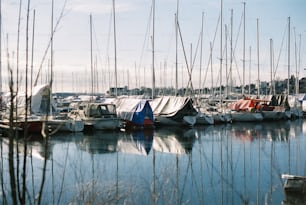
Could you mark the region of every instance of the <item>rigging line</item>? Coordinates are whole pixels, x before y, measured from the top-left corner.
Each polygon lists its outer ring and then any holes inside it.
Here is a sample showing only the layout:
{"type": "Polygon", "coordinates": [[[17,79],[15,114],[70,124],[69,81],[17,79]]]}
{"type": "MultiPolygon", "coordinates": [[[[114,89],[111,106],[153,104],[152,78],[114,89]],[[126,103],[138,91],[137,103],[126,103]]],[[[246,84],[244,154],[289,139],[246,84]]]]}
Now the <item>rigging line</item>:
{"type": "MultiPolygon", "coordinates": [[[[211,165],[212,171],[211,175],[212,174],[214,173],[218,174],[221,179],[225,184],[233,187],[233,188],[234,193],[236,193],[243,202],[243,193],[242,195],[236,187],[236,190],[233,186],[234,184],[234,182],[232,182],[228,179],[226,178],[220,173],[222,170],[219,171],[218,167],[215,164],[214,166],[214,161],[208,158],[206,154],[203,153],[204,158],[207,165],[211,165]]],[[[231,163],[235,163],[235,165],[231,167],[234,167],[234,169],[231,169],[233,176],[237,170],[238,165],[239,161],[239,158],[237,158],[236,162],[232,161],[231,162],[231,163]]],[[[241,156],[241,153],[240,153],[239,152],[237,156],[241,156]]],[[[241,152],[241,150],[241,149],[238,150],[241,152]]],[[[214,140],[213,143],[215,142],[214,140]]]]}
{"type": "MultiPolygon", "coordinates": [[[[206,69],[205,77],[203,83],[202,87],[203,85],[203,88],[206,82],[208,70],[210,69],[210,64],[212,60],[210,55],[206,69]]],[[[216,27],[214,36],[212,44],[212,48],[214,47],[215,40],[217,35],[217,32],[219,27],[220,19],[220,14],[219,16],[216,27]]],[[[212,53],[212,51],[211,49],[210,54],[212,53]]]]}
{"type": "Polygon", "coordinates": [[[108,79],[109,87],[111,87],[113,77],[111,72],[110,71],[110,59],[109,55],[110,45],[110,39],[112,28],[113,15],[112,8],[110,8],[109,25],[107,39],[106,52],[105,67],[109,68],[108,69],[108,79]]]}
{"type": "Polygon", "coordinates": [[[151,26],[150,21],[152,18],[152,10],[153,12],[152,6],[154,5],[151,5],[149,17],[147,22],[147,26],[145,36],[143,43],[142,49],[141,51],[140,60],[138,66],[138,70],[140,70],[140,69],[143,65],[142,66],[143,60],[143,59],[145,47],[147,44],[149,37],[149,35],[148,35],[151,31],[151,26]]]}
{"type": "MultiPolygon", "coordinates": [[[[184,194],[184,192],[186,185],[187,177],[189,170],[190,168],[191,170],[190,166],[191,168],[191,164],[190,155],[188,158],[188,162],[184,178],[182,188],[182,194],[183,192],[184,194]]],[[[183,194],[182,195],[181,193],[181,198],[180,196],[179,202],[182,202],[183,198],[183,194]]]]}
{"type": "Polygon", "coordinates": [[[194,58],[191,65],[191,75],[194,68],[195,60],[196,60],[199,49],[201,38],[202,34],[202,30],[199,35],[199,38],[197,42],[196,50],[195,51],[194,58]]]}
{"type": "Polygon", "coordinates": [[[285,27],[282,40],[280,50],[277,61],[277,63],[274,70],[273,77],[275,78],[279,64],[280,59],[282,51],[283,46],[284,44],[285,38],[287,31],[288,24],[286,24],[285,27]]]}
{"type": "Polygon", "coordinates": [[[243,13],[241,16],[241,20],[239,25],[238,30],[237,36],[235,41],[235,45],[232,52],[232,56],[233,60],[235,63],[235,64],[237,71],[240,83],[240,85],[242,81],[241,78],[239,71],[238,66],[237,60],[235,56],[235,52],[237,47],[238,42],[238,38],[240,34],[242,24],[243,20],[243,13]]]}
{"type": "MultiPolygon", "coordinates": [[[[217,77],[217,81],[215,86],[218,87],[220,78],[220,67],[219,70],[217,77]]],[[[224,56],[226,52],[226,48],[225,45],[222,52],[222,56],[219,58],[223,59],[223,55],[224,56]]],[[[226,78],[228,78],[227,73],[226,74],[226,78]]],[[[224,39],[227,40],[227,37],[224,39]]]]}
{"type": "MultiPolygon", "coordinates": [[[[178,24],[178,29],[180,36],[179,34],[183,50],[184,57],[187,69],[189,76],[191,75],[191,71],[188,65],[188,62],[186,54],[184,45],[181,31],[179,23],[178,24]]],[[[191,83],[191,88],[193,91],[192,81],[191,83]]],[[[188,84],[189,86],[189,81],[188,84]]]]}
{"type": "Polygon", "coordinates": [[[167,58],[163,59],[167,61],[169,58],[170,52],[172,55],[172,52],[170,51],[172,47],[171,45],[172,45],[174,37],[175,37],[175,31],[174,33],[175,29],[175,26],[174,29],[171,29],[172,33],[171,31],[170,37],[172,38],[170,38],[168,47],[166,57],[167,58]]]}
{"type": "Polygon", "coordinates": [[[237,59],[236,58],[234,54],[233,56],[233,60],[237,70],[238,78],[241,85],[242,82],[241,77],[238,67],[237,59]]]}
{"type": "Polygon", "coordinates": [[[191,169],[191,173],[190,174],[192,178],[194,181],[195,186],[194,184],[195,188],[196,186],[196,191],[195,191],[198,196],[199,202],[203,201],[203,199],[201,199],[201,197],[203,193],[204,192],[199,190],[201,189],[197,188],[201,186],[202,185],[198,185],[203,183],[199,182],[199,184],[197,180],[195,180],[193,179],[197,179],[199,177],[195,174],[192,161],[192,154],[190,154],[190,159],[191,157],[190,162],[191,160],[190,164],[191,168],[189,169],[191,169]]]}
{"type": "Polygon", "coordinates": [[[36,86],[38,81],[38,79],[40,75],[41,69],[42,71],[42,66],[44,62],[48,52],[51,45],[52,40],[55,33],[56,32],[60,22],[65,15],[64,11],[65,11],[66,6],[67,2],[67,0],[65,0],[64,4],[60,13],[60,15],[56,22],[56,24],[53,30],[49,41],[46,49],[43,56],[41,63],[39,67],[39,69],[34,82],[34,86],[36,86]]]}
{"type": "MultiPolygon", "coordinates": [[[[98,55],[95,56],[98,56],[101,63],[102,65],[103,59],[102,61],[102,56],[98,41],[97,35],[97,31],[96,33],[94,22],[92,22],[92,26],[94,37],[94,39],[96,43],[96,45],[95,43],[98,55]]],[[[99,81],[100,83],[99,78],[99,73],[97,67],[98,67],[97,65],[97,61],[95,67],[95,72],[97,72],[96,75],[97,75],[95,79],[96,79],[97,82],[95,82],[98,87],[98,85],[99,81]]],[[[102,83],[101,83],[103,86],[103,80],[102,78],[102,83]]],[[[98,92],[98,88],[96,91],[98,92]]]]}
{"type": "Polygon", "coordinates": [[[195,61],[196,60],[199,49],[200,43],[201,41],[202,31],[200,31],[199,36],[197,43],[196,50],[195,51],[194,58],[191,65],[191,71],[192,71],[194,67],[195,61]]]}

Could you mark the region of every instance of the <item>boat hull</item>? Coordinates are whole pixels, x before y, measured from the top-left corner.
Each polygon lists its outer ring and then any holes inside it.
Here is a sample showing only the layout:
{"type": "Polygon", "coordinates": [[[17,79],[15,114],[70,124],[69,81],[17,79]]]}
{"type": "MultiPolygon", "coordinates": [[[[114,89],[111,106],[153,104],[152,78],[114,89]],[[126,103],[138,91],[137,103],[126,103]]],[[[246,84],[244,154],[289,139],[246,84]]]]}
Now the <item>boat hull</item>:
{"type": "Polygon", "coordinates": [[[262,121],[264,118],[262,114],[263,113],[255,112],[232,112],[231,115],[232,121],[241,122],[249,122],[258,121],[262,121]]]}
{"type": "Polygon", "coordinates": [[[111,118],[99,118],[97,119],[84,119],[84,125],[87,126],[92,127],[97,130],[114,130],[119,128],[120,126],[120,120],[116,118],[117,119],[111,118]]]}
{"type": "Polygon", "coordinates": [[[71,119],[65,120],[56,119],[54,120],[50,120],[48,123],[48,125],[52,127],[52,130],[58,130],[64,132],[82,132],[84,129],[84,122],[81,120],[75,120],[71,119]]]}
{"type": "Polygon", "coordinates": [[[155,122],[156,125],[167,126],[194,126],[196,122],[196,116],[184,116],[181,120],[177,120],[173,119],[170,117],[158,116],[154,116],[155,122]]]}

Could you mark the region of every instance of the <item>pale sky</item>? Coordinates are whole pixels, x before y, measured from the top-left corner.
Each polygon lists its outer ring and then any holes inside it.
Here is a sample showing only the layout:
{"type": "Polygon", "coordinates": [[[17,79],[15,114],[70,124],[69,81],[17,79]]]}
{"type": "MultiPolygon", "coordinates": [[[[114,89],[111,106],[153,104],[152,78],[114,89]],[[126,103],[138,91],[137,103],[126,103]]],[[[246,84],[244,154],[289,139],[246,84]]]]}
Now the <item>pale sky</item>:
{"type": "MultiPolygon", "coordinates": [[[[176,52],[175,23],[175,17],[178,2],[178,18],[184,49],[181,40],[178,41],[178,87],[186,87],[188,83],[188,73],[186,62],[190,65],[191,58],[194,63],[192,74],[192,82],[195,89],[201,86],[210,87],[219,85],[220,55],[221,36],[219,20],[221,6],[220,1],[190,0],[155,0],[155,31],[154,39],[156,87],[164,86],[175,87],[175,56],[176,52]],[[202,13],[204,13],[202,45],[202,62],[200,58],[202,13]],[[212,57],[212,73],[209,60],[210,54],[210,44],[213,40],[212,57]]],[[[114,42],[112,0],[67,0],[66,5],[64,0],[54,0],[54,27],[60,18],[53,42],[54,58],[53,70],[54,74],[54,91],[91,91],[90,13],[93,20],[93,65],[97,70],[94,74],[98,82],[98,92],[104,92],[111,86],[115,87],[114,42]],[[62,9],[64,14],[60,19],[62,9]]],[[[290,74],[295,75],[298,67],[300,78],[305,76],[306,60],[306,0],[254,0],[245,2],[245,83],[255,83],[258,75],[257,50],[257,38],[259,38],[259,75],[261,81],[269,81],[271,72],[270,59],[270,39],[273,39],[274,55],[275,78],[288,78],[288,16],[291,20],[290,43],[290,74]],[[259,34],[257,37],[256,23],[258,18],[259,34]]],[[[118,87],[127,86],[131,88],[145,86],[152,87],[152,0],[115,0],[118,87]]],[[[233,10],[233,16],[232,43],[234,51],[232,74],[234,83],[240,86],[243,82],[243,3],[239,0],[223,0],[222,37],[223,58],[222,71],[222,84],[226,84],[225,75],[226,71],[230,66],[230,48],[231,10],[233,10]],[[227,26],[228,33],[224,32],[227,26]]],[[[31,0],[30,4],[29,35],[29,61],[30,65],[33,24],[33,14],[35,9],[34,46],[34,78],[35,78],[51,37],[51,16],[52,0],[31,0]]],[[[3,89],[7,91],[7,49],[10,56],[10,63],[15,71],[17,66],[17,49],[19,1],[15,0],[2,0],[2,65],[3,89]]],[[[26,58],[26,38],[27,0],[23,0],[21,8],[19,63],[20,72],[24,77],[26,58]]],[[[48,76],[47,71],[50,66],[50,49],[43,63],[40,83],[45,82],[48,76]]],[[[22,77],[21,85],[26,81],[22,77]]]]}

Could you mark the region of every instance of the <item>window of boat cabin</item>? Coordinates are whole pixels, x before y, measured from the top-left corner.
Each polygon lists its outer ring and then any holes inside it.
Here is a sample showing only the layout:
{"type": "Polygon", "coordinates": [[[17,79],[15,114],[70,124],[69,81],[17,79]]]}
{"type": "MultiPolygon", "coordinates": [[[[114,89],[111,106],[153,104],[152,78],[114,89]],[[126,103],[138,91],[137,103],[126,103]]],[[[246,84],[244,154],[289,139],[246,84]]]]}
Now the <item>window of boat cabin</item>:
{"type": "Polygon", "coordinates": [[[108,109],[109,114],[115,114],[116,112],[116,106],[112,104],[108,104],[107,107],[107,111],[108,109]]]}

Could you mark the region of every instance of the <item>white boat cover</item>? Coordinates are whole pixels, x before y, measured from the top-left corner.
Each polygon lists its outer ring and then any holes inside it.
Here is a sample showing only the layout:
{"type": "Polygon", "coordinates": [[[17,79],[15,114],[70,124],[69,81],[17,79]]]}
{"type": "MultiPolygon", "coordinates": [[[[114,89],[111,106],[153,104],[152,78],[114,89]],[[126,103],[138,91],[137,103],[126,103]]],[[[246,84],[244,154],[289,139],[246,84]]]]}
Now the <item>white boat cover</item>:
{"type": "Polygon", "coordinates": [[[175,136],[171,136],[171,135],[167,137],[162,137],[154,136],[153,140],[153,144],[152,146],[155,151],[166,153],[179,154],[186,154],[188,153],[185,148],[178,140],[175,136]]]}
{"type": "MultiPolygon", "coordinates": [[[[48,101],[51,100],[51,102],[52,106],[54,102],[52,100],[50,94],[51,94],[51,90],[49,84],[44,84],[33,87],[32,92],[32,97],[29,89],[28,94],[28,96],[31,97],[31,112],[34,114],[43,114],[47,113],[47,109],[48,101]]],[[[19,114],[22,114],[26,104],[25,97],[25,92],[20,92],[14,100],[14,103],[18,105],[17,106],[19,110],[19,114]]],[[[4,101],[6,104],[8,108],[10,104],[10,93],[8,93],[4,95],[4,101]]]]}
{"type": "Polygon", "coordinates": [[[34,113],[45,113],[47,112],[47,108],[48,102],[49,101],[51,100],[50,96],[51,92],[49,84],[45,84],[41,85],[33,87],[32,93],[31,104],[31,111],[34,113]]]}
{"type": "Polygon", "coordinates": [[[114,100],[115,105],[116,103],[116,108],[118,117],[124,120],[127,120],[136,124],[143,124],[145,119],[145,117],[149,117],[152,121],[153,123],[153,114],[152,109],[148,101],[144,99],[130,98],[118,98],[114,100]]]}
{"type": "Polygon", "coordinates": [[[168,96],[164,96],[162,97],[156,98],[151,101],[150,104],[152,108],[154,115],[171,117],[175,116],[178,112],[182,110],[187,106],[190,106],[185,110],[188,112],[190,112],[186,114],[195,113],[196,115],[196,111],[193,106],[191,98],[187,97],[168,96]]]}

